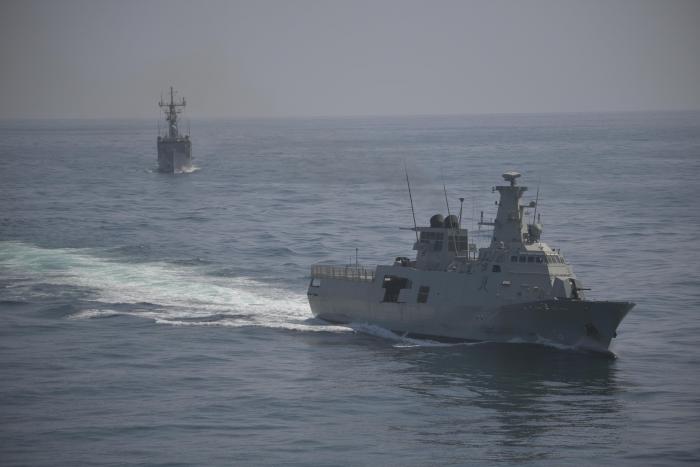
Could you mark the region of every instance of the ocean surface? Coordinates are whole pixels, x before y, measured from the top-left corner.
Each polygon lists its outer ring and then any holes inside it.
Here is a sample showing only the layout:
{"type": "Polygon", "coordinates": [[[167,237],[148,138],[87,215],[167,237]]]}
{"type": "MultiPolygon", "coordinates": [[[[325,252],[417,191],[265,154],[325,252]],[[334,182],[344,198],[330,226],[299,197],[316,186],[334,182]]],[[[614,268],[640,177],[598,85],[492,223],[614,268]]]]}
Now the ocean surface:
{"type": "Polygon", "coordinates": [[[700,112],[373,118],[224,120],[191,121],[195,170],[170,176],[155,172],[157,121],[0,121],[0,465],[63,466],[142,465],[672,465],[700,462],[700,112]],[[495,215],[493,188],[506,170],[519,170],[533,200],[538,186],[545,242],[561,250],[594,298],[628,300],[638,303],[619,328],[612,359],[549,346],[486,343],[446,344],[406,338],[370,325],[336,326],[312,319],[306,298],[310,264],[321,261],[354,262],[356,247],[361,264],[390,263],[395,256],[412,256],[412,219],[403,170],[404,162],[410,174],[418,224],[426,224],[433,213],[445,213],[444,182],[453,213],[464,196],[464,222],[477,237],[476,217],[495,215]]]}

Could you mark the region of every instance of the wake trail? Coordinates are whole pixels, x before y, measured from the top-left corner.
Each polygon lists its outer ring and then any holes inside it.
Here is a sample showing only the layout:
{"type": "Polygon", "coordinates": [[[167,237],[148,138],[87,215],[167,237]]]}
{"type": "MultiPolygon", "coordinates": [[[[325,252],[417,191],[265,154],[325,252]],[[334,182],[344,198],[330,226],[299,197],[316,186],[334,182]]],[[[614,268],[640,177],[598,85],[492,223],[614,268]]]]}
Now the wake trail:
{"type": "Polygon", "coordinates": [[[159,262],[143,263],[131,263],[99,257],[99,250],[83,249],[48,249],[17,242],[0,242],[0,268],[18,281],[14,293],[30,294],[45,285],[78,287],[89,291],[89,306],[73,314],[71,318],[100,318],[126,314],[151,319],[158,323],[176,325],[258,326],[313,331],[352,331],[349,327],[328,325],[312,318],[305,295],[297,293],[244,277],[225,278],[207,275],[204,269],[196,267],[186,267],[159,262]]]}

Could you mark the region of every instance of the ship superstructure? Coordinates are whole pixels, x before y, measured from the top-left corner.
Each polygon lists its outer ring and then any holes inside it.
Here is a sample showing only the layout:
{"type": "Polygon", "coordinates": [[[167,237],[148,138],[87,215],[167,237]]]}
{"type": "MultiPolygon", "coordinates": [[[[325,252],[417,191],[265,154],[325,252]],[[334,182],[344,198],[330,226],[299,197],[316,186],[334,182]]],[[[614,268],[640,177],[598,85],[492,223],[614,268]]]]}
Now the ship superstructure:
{"type": "Polygon", "coordinates": [[[493,222],[480,222],[494,227],[490,245],[477,250],[469,241],[469,232],[461,227],[458,217],[433,215],[429,227],[416,227],[415,260],[400,256],[390,265],[381,265],[372,270],[358,265],[339,266],[320,264],[312,266],[308,297],[313,314],[321,319],[338,323],[372,323],[403,334],[463,340],[546,342],[601,351],[607,350],[619,324],[634,304],[629,302],[593,301],[585,299],[585,289],[561,254],[541,241],[542,227],[536,216],[528,224],[526,209],[536,207],[536,200],[525,205],[520,201],[527,188],[516,183],[520,173],[507,171],[502,177],[508,184],[494,188],[500,195],[497,214],[493,222]]]}
{"type": "Polygon", "coordinates": [[[165,119],[168,124],[164,135],[159,134],[157,139],[158,159],[158,171],[166,173],[173,173],[185,171],[191,167],[192,156],[191,155],[191,145],[190,136],[181,134],[178,125],[178,115],[183,111],[186,104],[184,97],[179,101],[175,101],[175,93],[171,85],[169,102],[163,101],[162,97],[158,104],[165,114],[165,119]]]}

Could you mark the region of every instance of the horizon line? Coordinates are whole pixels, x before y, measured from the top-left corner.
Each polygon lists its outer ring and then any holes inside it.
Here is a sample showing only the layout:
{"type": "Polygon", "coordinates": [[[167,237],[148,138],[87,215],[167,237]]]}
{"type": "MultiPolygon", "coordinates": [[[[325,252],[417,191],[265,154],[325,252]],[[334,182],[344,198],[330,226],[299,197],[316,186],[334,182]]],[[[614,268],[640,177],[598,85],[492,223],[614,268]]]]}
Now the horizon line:
{"type": "MultiPolygon", "coordinates": [[[[248,116],[232,115],[203,115],[185,118],[190,119],[194,118],[206,120],[270,120],[335,119],[378,118],[401,118],[432,117],[436,118],[445,117],[505,116],[517,116],[576,115],[624,114],[647,113],[687,113],[700,112],[700,108],[686,108],[682,109],[657,109],[613,110],[555,111],[476,112],[470,113],[457,112],[451,113],[426,113],[404,114],[361,114],[327,115],[320,114],[314,115],[252,115],[248,116]]],[[[85,120],[161,120],[152,117],[138,116],[103,116],[81,117],[34,116],[30,117],[25,116],[21,117],[0,117],[0,121],[25,121],[72,120],[76,121],[85,120]]]]}

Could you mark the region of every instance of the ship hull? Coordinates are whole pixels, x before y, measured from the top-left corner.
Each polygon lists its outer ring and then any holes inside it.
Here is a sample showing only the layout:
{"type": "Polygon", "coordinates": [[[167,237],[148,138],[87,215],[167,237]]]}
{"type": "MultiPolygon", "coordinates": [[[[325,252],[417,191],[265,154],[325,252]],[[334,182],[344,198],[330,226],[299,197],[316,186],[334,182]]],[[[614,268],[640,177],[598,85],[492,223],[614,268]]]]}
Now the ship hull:
{"type": "Polygon", "coordinates": [[[327,278],[321,280],[321,287],[309,287],[308,296],[312,312],[317,318],[336,323],[367,323],[374,324],[399,333],[454,340],[508,342],[525,342],[558,344],[569,347],[603,352],[607,351],[620,323],[634,304],[627,302],[548,299],[510,303],[504,300],[498,300],[494,303],[479,296],[479,292],[469,293],[469,281],[463,284],[463,293],[451,296],[437,294],[425,303],[416,303],[416,299],[408,293],[398,302],[388,303],[382,300],[383,289],[377,280],[363,282],[327,278]]]}
{"type": "Polygon", "coordinates": [[[161,140],[157,143],[158,153],[158,171],[165,173],[176,173],[185,171],[192,167],[191,146],[189,139],[179,139],[175,141],[161,140]]]}

